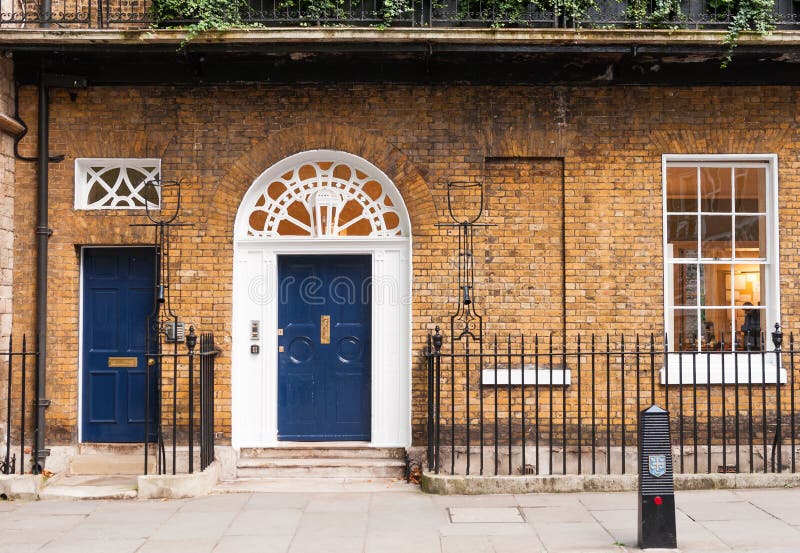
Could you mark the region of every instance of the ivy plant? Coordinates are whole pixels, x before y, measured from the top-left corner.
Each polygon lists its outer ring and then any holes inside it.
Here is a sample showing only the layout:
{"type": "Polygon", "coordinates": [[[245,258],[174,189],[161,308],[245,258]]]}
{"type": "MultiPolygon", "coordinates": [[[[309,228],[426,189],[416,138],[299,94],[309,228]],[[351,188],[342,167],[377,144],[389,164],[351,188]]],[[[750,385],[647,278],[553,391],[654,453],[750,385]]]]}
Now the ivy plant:
{"type": "Polygon", "coordinates": [[[728,47],[722,66],[726,67],[731,61],[733,52],[738,43],[741,33],[749,31],[758,33],[762,35],[768,34],[774,30],[776,25],[775,7],[774,0],[733,0],[731,18],[724,42],[728,47]]]}
{"type": "Polygon", "coordinates": [[[589,11],[597,6],[596,0],[464,0],[459,3],[459,17],[467,19],[477,19],[489,22],[492,27],[502,27],[508,25],[526,25],[526,15],[531,9],[551,12],[557,16],[572,20],[585,18],[589,11]]]}
{"type": "Polygon", "coordinates": [[[242,11],[247,8],[247,0],[153,0],[151,9],[154,18],[159,26],[178,27],[186,28],[188,32],[186,41],[190,40],[203,31],[223,30],[242,26],[242,11]]]}

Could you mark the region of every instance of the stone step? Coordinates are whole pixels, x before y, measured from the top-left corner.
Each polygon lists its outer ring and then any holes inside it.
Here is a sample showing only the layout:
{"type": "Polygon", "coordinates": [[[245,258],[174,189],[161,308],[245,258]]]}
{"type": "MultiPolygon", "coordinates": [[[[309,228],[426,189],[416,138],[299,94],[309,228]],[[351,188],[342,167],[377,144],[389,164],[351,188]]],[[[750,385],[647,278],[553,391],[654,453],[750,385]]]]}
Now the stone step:
{"type": "Polygon", "coordinates": [[[44,488],[39,495],[39,499],[66,500],[87,499],[91,500],[104,499],[132,499],[137,497],[137,479],[132,476],[127,477],[115,475],[116,476],[71,476],[57,477],[46,483],[44,488]]]}
{"type": "Polygon", "coordinates": [[[327,445],[317,444],[282,446],[271,448],[241,448],[240,459],[272,459],[276,458],[285,459],[322,459],[327,458],[350,459],[405,459],[405,448],[371,448],[360,445],[330,445],[329,441],[327,445]]]}
{"type": "Polygon", "coordinates": [[[237,476],[241,478],[279,478],[302,477],[331,478],[402,478],[405,470],[405,461],[400,459],[377,459],[373,458],[361,459],[348,457],[346,458],[314,458],[310,459],[288,458],[279,458],[239,459],[237,466],[237,476]]]}
{"type": "MultiPolygon", "coordinates": [[[[107,453],[103,454],[80,454],[70,458],[68,471],[69,475],[128,475],[132,476],[144,474],[144,458],[143,450],[141,455],[107,453]]],[[[155,472],[156,462],[156,457],[152,454],[148,460],[149,472],[155,472]]]]}
{"type": "MultiPolygon", "coordinates": [[[[86,455],[104,455],[108,454],[123,455],[137,455],[143,458],[144,454],[144,443],[81,443],[78,447],[79,454],[86,455]]],[[[151,443],[148,447],[150,452],[154,454],[156,450],[156,445],[151,443]]]]}

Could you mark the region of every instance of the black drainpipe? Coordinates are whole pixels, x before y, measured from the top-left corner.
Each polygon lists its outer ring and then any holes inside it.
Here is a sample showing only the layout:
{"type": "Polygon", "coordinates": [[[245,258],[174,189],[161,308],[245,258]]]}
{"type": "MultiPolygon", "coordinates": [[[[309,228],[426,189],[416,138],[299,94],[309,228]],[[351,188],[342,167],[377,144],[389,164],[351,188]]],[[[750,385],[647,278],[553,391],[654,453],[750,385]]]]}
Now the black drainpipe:
{"type": "Polygon", "coordinates": [[[37,190],[37,225],[35,230],[37,241],[36,312],[37,361],[36,382],[36,407],[34,437],[34,460],[33,473],[42,473],[49,451],[45,446],[46,424],[45,414],[50,402],[46,397],[46,370],[47,356],[46,352],[47,340],[47,287],[48,245],[52,230],[48,227],[49,148],[49,87],[47,83],[46,76],[42,73],[38,91],[38,143],[37,166],[38,185],[37,190]]]}
{"type": "MultiPolygon", "coordinates": [[[[36,313],[36,338],[38,354],[36,376],[36,395],[34,424],[33,473],[41,473],[44,469],[45,461],[50,452],[45,446],[46,428],[46,409],[50,404],[50,400],[46,398],[47,337],[48,291],[47,273],[49,254],[49,238],[52,234],[48,221],[49,201],[49,163],[63,161],[64,155],[51,156],[49,150],[49,109],[51,88],[66,88],[73,89],[86,87],[86,79],[82,77],[49,74],[41,71],[38,89],[38,126],[37,130],[38,152],[36,157],[37,167],[37,223],[35,231],[37,239],[36,313]]],[[[15,153],[18,159],[30,162],[34,159],[19,155],[15,143],[15,153]]]]}

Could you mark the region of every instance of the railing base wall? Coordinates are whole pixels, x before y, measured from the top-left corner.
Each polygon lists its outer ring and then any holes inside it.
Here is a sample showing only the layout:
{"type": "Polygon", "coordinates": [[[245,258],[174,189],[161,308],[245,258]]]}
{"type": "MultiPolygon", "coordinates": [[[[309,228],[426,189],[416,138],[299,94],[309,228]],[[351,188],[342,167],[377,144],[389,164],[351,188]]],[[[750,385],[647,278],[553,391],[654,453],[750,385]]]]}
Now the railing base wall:
{"type": "MultiPolygon", "coordinates": [[[[616,475],[563,475],[541,476],[476,476],[438,475],[426,471],[421,478],[421,489],[427,493],[445,495],[518,494],[525,493],[615,492],[634,492],[638,485],[638,474],[616,475]]],[[[778,488],[800,486],[800,474],[776,473],[762,474],[675,474],[675,486],[677,490],[723,489],[778,488]]]]}
{"type": "MultiPolygon", "coordinates": [[[[507,445],[497,452],[497,470],[495,474],[495,451],[493,446],[483,446],[483,475],[513,476],[588,475],[622,475],[622,447],[610,447],[610,470],[606,447],[596,447],[594,455],[594,472],[592,468],[592,451],[585,447],[581,453],[577,447],[566,447],[566,471],[564,459],[564,450],[560,447],[549,448],[547,444],[539,444],[537,464],[537,449],[535,445],[527,445],[525,451],[525,466],[527,470],[523,471],[521,446],[512,446],[510,453],[507,445]],[[509,473],[509,455],[511,459],[511,470],[509,473]]],[[[724,447],[711,445],[709,466],[709,446],[698,446],[696,454],[698,475],[711,475],[734,472],[736,465],[736,446],[724,447]]],[[[765,458],[767,473],[773,473],[777,464],[777,453],[770,444],[765,450],[763,444],[753,445],[752,456],[752,468],[750,462],[750,445],[739,445],[739,473],[765,473],[765,458]]],[[[440,453],[439,473],[445,475],[452,473],[458,475],[467,475],[467,452],[465,446],[456,446],[455,451],[455,463],[451,462],[453,450],[448,446],[442,446],[440,453]]],[[[690,445],[683,448],[683,456],[679,446],[672,446],[673,460],[676,474],[695,474],[695,448],[690,445]],[[683,460],[683,470],[681,470],[681,456],[683,460]]],[[[625,449],[625,474],[637,475],[638,455],[637,447],[628,445],[625,449]]],[[[481,449],[477,446],[472,446],[469,455],[469,476],[481,476],[481,449]]],[[[781,449],[783,472],[791,471],[791,446],[784,444],[781,449]]],[[[796,446],[795,458],[800,460],[800,446],[796,446]]]]}

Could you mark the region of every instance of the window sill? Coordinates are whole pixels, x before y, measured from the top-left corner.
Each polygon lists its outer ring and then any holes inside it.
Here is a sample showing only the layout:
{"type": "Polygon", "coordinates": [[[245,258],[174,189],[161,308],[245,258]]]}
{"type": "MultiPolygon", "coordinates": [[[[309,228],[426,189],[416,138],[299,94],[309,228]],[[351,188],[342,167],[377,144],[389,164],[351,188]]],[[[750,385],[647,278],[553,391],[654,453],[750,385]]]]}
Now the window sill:
{"type": "Polygon", "coordinates": [[[482,369],[481,382],[483,386],[508,386],[510,381],[511,386],[522,385],[524,372],[524,386],[569,386],[571,383],[571,370],[558,369],[542,368],[535,369],[533,365],[525,365],[525,370],[517,369],[498,368],[495,372],[495,368],[486,368],[482,369]]]}
{"type": "Polygon", "coordinates": [[[660,383],[672,385],[716,384],[735,385],[764,384],[775,384],[779,376],[781,385],[787,382],[786,369],[782,367],[777,371],[777,361],[774,353],[768,352],[764,355],[744,353],[719,353],[713,352],[708,354],[698,353],[670,353],[666,372],[664,368],[660,368],[660,383]]]}

